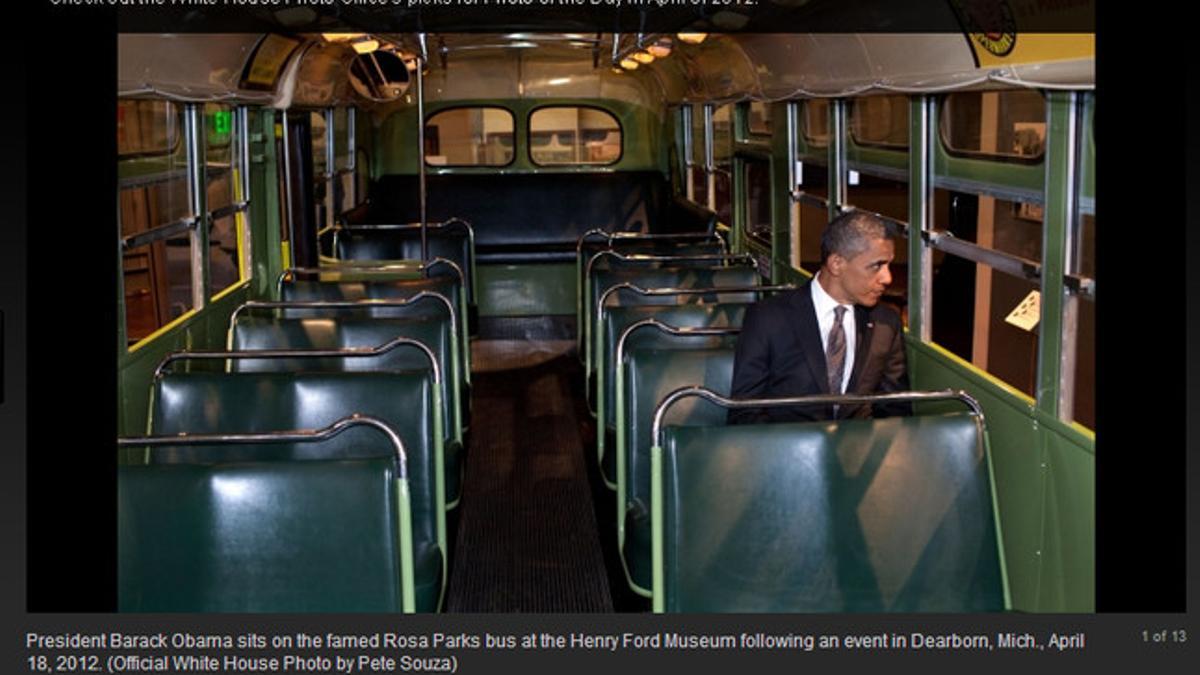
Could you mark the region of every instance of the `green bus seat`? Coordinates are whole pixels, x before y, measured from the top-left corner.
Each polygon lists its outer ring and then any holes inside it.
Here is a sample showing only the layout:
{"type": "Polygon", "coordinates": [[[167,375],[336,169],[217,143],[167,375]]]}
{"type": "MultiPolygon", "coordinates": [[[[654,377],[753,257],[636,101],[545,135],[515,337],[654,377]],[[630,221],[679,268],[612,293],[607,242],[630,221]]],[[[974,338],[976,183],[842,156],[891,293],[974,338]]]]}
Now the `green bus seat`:
{"type": "MultiPolygon", "coordinates": [[[[464,446],[461,426],[454,412],[461,409],[459,384],[445,375],[452,372],[451,328],[445,319],[405,319],[352,317],[323,318],[280,318],[242,314],[234,319],[229,340],[229,349],[237,351],[273,349],[296,350],[378,347],[399,336],[415,339],[426,345],[437,357],[442,376],[441,401],[447,504],[451,509],[456,505],[461,494],[464,446]]],[[[231,369],[236,372],[378,372],[384,370],[406,370],[429,367],[426,357],[417,350],[399,348],[382,355],[366,357],[303,357],[276,359],[255,358],[231,360],[231,369]]]]}
{"type": "Polygon", "coordinates": [[[118,609],[124,612],[392,612],[415,610],[411,575],[414,567],[421,576],[440,575],[442,562],[431,541],[413,544],[409,508],[408,481],[395,444],[377,429],[348,428],[337,437],[349,439],[357,458],[235,462],[221,457],[219,451],[240,446],[213,446],[215,454],[198,463],[124,463],[118,468],[118,609]],[[409,546],[418,562],[407,559],[409,546]]]}
{"type": "MultiPolygon", "coordinates": [[[[414,545],[422,555],[415,556],[417,610],[436,611],[445,580],[440,562],[446,549],[444,495],[438,492],[437,441],[432,378],[428,367],[408,372],[236,372],[230,373],[168,372],[155,379],[150,415],[150,435],[237,433],[263,433],[282,430],[321,428],[354,413],[380,418],[398,434],[404,444],[411,501],[414,545]]],[[[200,464],[217,449],[223,462],[345,461],[363,459],[359,439],[376,432],[354,429],[321,443],[286,443],[218,448],[211,446],[176,446],[161,448],[146,459],[155,464],[200,464]]]]}
{"type": "Polygon", "coordinates": [[[655,448],[653,470],[659,478],[654,507],[655,527],[662,526],[662,553],[656,556],[655,610],[675,612],[973,612],[1006,610],[1010,603],[1002,570],[984,426],[980,416],[965,413],[829,422],[665,428],[661,450],[655,448]]]}
{"type": "MultiPolygon", "coordinates": [[[[419,224],[386,224],[371,223],[341,226],[335,230],[334,243],[336,255],[340,260],[357,261],[382,261],[408,259],[419,260],[423,258],[421,247],[421,229],[419,224]]],[[[464,285],[467,291],[468,304],[475,305],[477,301],[475,285],[476,274],[474,236],[471,226],[463,220],[454,218],[443,222],[428,224],[426,236],[427,242],[427,259],[442,258],[452,261],[462,270],[464,285]]]]}
{"type": "MultiPolygon", "coordinates": [[[[430,278],[358,281],[327,281],[302,278],[281,280],[278,287],[282,302],[338,302],[397,301],[411,298],[422,292],[429,292],[442,297],[419,300],[403,306],[373,306],[368,303],[361,309],[336,309],[337,315],[358,315],[385,318],[433,318],[444,317],[446,311],[441,299],[448,300],[455,319],[457,349],[455,353],[461,381],[470,387],[470,345],[461,283],[453,277],[438,276],[430,278]]],[[[328,317],[331,309],[294,307],[280,310],[282,315],[288,317],[328,317]]],[[[463,416],[469,415],[469,405],[464,405],[463,416]]],[[[464,391],[464,401],[469,401],[469,391],[464,391]]]]}
{"type": "MultiPolygon", "coordinates": [[[[711,264],[689,266],[682,264],[674,266],[632,266],[594,271],[585,303],[584,344],[586,372],[589,377],[595,372],[595,334],[596,310],[610,288],[626,283],[644,289],[681,288],[743,287],[760,285],[761,277],[753,265],[740,265],[725,267],[716,267],[711,264]]],[[[643,305],[703,304],[717,302],[753,302],[756,298],[754,294],[724,294],[676,296],[643,296],[630,291],[622,290],[607,294],[613,303],[627,305],[635,304],[643,305]]]]}
{"type": "MultiPolygon", "coordinates": [[[[594,230],[582,236],[577,244],[576,263],[576,312],[577,326],[584,326],[585,298],[590,297],[590,274],[585,273],[593,269],[611,269],[609,256],[595,257],[603,251],[614,251],[627,254],[632,253],[657,256],[718,255],[728,252],[724,240],[715,234],[652,235],[621,233],[615,234],[594,230]]],[[[579,359],[583,358],[582,340],[584,335],[580,329],[577,336],[577,346],[579,350],[579,359]]]]}
{"type": "MultiPolygon", "coordinates": [[[[651,428],[655,411],[660,401],[669,393],[684,386],[703,386],[727,397],[731,388],[735,336],[723,338],[684,338],[643,329],[630,334],[624,354],[625,361],[618,404],[624,412],[619,417],[616,456],[621,478],[618,482],[618,538],[628,583],[634,591],[649,597],[652,589],[651,528],[651,428]],[[716,347],[680,348],[677,343],[684,340],[724,343],[716,347]],[[643,333],[645,346],[632,342],[643,333]]],[[[673,406],[666,421],[676,425],[722,426],[726,418],[726,409],[699,398],[689,398],[673,406]]]]}
{"type": "MultiPolygon", "coordinates": [[[[667,325],[678,327],[733,327],[740,326],[746,310],[754,299],[752,294],[722,294],[722,297],[748,295],[747,302],[724,302],[717,304],[690,304],[678,305],[640,304],[641,300],[651,296],[642,296],[631,293],[617,293],[613,299],[624,303],[616,306],[606,306],[600,316],[600,329],[596,331],[596,341],[593,351],[595,362],[595,395],[597,418],[597,456],[606,482],[613,488],[617,479],[613,438],[616,433],[616,363],[615,355],[619,338],[624,331],[638,321],[653,318],[667,325]]],[[[682,338],[678,336],[665,336],[661,333],[647,333],[636,338],[642,342],[667,338],[668,344],[684,347],[690,343],[703,345],[711,342],[703,338],[682,338]]]]}

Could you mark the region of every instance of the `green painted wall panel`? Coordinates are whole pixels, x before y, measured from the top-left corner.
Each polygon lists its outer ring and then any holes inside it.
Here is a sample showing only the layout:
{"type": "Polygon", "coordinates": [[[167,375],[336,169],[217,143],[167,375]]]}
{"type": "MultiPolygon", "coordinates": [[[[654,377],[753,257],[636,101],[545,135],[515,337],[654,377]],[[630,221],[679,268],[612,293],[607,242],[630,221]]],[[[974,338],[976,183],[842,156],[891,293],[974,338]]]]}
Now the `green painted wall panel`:
{"type": "Polygon", "coordinates": [[[1094,473],[1094,443],[1075,430],[1062,424],[1041,422],[1029,399],[977,372],[938,348],[909,341],[911,386],[920,390],[962,389],[980,401],[987,422],[1007,570],[1014,609],[1019,611],[1086,612],[1094,609],[1094,502],[1092,489],[1094,473]]]}
{"type": "Polygon", "coordinates": [[[575,262],[556,264],[502,265],[481,265],[477,266],[479,295],[478,302],[480,316],[523,316],[553,314],[574,314],[576,310],[576,271],[575,262]]]}
{"type": "Polygon", "coordinates": [[[1094,571],[1095,566],[1095,458],[1091,452],[1057,433],[1045,433],[1047,468],[1047,483],[1042,550],[1042,568],[1038,609],[1048,611],[1095,611],[1094,571]]]}
{"type": "Polygon", "coordinates": [[[926,345],[911,344],[911,387],[922,390],[962,389],[978,400],[984,411],[989,437],[1006,562],[1014,609],[1032,611],[1037,607],[1040,540],[1044,483],[1043,458],[1037,435],[1028,418],[1030,405],[1019,406],[969,378],[965,378],[934,350],[926,345]]]}

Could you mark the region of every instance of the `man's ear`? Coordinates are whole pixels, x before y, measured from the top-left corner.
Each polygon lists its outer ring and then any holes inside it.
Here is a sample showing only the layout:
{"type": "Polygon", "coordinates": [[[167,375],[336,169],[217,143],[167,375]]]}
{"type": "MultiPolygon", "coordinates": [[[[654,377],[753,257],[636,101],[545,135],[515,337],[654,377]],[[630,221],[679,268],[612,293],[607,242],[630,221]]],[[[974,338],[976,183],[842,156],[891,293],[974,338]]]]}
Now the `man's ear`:
{"type": "Polygon", "coordinates": [[[836,253],[832,253],[827,257],[826,266],[832,275],[837,276],[841,274],[846,263],[846,259],[836,253]]]}

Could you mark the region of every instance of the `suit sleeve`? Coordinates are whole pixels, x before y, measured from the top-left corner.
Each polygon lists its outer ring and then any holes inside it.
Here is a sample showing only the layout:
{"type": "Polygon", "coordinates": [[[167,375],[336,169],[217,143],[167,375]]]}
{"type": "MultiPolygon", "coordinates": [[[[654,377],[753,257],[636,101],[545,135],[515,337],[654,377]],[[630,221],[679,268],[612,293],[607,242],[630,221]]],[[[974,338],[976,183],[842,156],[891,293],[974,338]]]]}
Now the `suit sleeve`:
{"type": "MultiPolygon", "coordinates": [[[[893,336],[878,389],[878,393],[906,392],[910,390],[907,368],[906,351],[902,328],[898,320],[895,324],[891,324],[893,329],[893,336]]],[[[900,416],[913,415],[912,404],[907,402],[875,405],[875,417],[900,416]]]]}
{"type": "MultiPolygon", "coordinates": [[[[754,305],[747,310],[735,350],[731,391],[731,399],[763,397],[768,395],[768,385],[770,376],[771,350],[768,315],[763,313],[761,305],[754,305]]],[[[730,409],[727,417],[730,424],[756,423],[770,421],[764,409],[730,409]]]]}

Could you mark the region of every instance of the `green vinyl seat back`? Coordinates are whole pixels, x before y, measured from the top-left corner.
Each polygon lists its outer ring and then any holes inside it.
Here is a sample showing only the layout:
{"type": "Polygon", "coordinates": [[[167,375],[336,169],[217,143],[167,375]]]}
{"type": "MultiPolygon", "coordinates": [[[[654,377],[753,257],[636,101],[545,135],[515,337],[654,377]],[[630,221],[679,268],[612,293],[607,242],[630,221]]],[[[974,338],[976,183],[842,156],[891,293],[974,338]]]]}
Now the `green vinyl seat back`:
{"type": "Polygon", "coordinates": [[[391,457],[328,460],[194,463],[121,466],[118,471],[118,607],[121,612],[391,612],[402,611],[398,503],[391,457]]]}
{"type": "MultiPolygon", "coordinates": [[[[596,401],[597,421],[597,451],[603,475],[609,484],[614,484],[617,479],[615,454],[607,436],[616,433],[616,354],[619,338],[628,327],[643,319],[654,318],[668,325],[679,327],[719,327],[740,326],[748,305],[745,301],[707,304],[615,304],[604,309],[593,352],[595,375],[592,381],[596,390],[592,398],[596,401]]],[[[671,336],[655,331],[639,331],[633,338],[634,342],[666,340],[668,344],[684,347],[692,343],[703,345],[709,343],[703,338],[671,336]]],[[[619,293],[608,296],[616,301],[637,301],[651,297],[619,293]]],[[[665,296],[669,300],[676,296],[665,296]]]]}
{"type": "MultiPolygon", "coordinates": [[[[453,380],[450,322],[444,319],[412,319],[351,317],[321,318],[279,318],[253,313],[238,315],[230,335],[230,349],[237,351],[271,349],[333,349],[378,347],[400,336],[415,339],[429,348],[436,357],[442,374],[441,405],[445,450],[447,503],[456,504],[460,493],[462,466],[462,438],[461,417],[455,415],[456,405],[461,412],[461,382],[453,380]]],[[[429,367],[426,355],[412,347],[401,345],[384,354],[366,357],[306,357],[270,359],[236,359],[229,363],[234,372],[377,372],[385,370],[406,370],[429,367]]]]}
{"type": "MultiPolygon", "coordinates": [[[[703,386],[727,397],[731,387],[736,336],[703,338],[674,336],[650,329],[642,329],[631,334],[624,356],[623,391],[621,402],[625,410],[621,426],[619,452],[624,452],[622,489],[618,491],[620,500],[618,517],[623,520],[622,556],[634,589],[648,594],[652,586],[651,533],[651,430],[654,414],[659,402],[671,392],[684,386],[703,386]],[[697,340],[705,340],[708,346],[691,347],[697,340]]],[[[700,398],[688,398],[672,406],[666,419],[668,423],[677,425],[722,426],[726,418],[726,409],[700,398]]]]}
{"type": "Polygon", "coordinates": [[[755,292],[702,293],[679,295],[654,295],[640,294],[630,289],[608,290],[621,284],[628,283],[643,289],[662,289],[673,288],[700,289],[724,287],[729,288],[742,288],[761,285],[761,278],[754,265],[732,265],[727,267],[701,266],[629,267],[597,271],[592,278],[584,326],[585,360],[589,377],[594,373],[597,363],[595,352],[596,334],[600,331],[593,325],[597,320],[596,307],[603,301],[606,307],[617,305],[663,305],[753,302],[758,299],[755,292]]]}
{"type": "MultiPolygon", "coordinates": [[[[279,285],[280,299],[286,302],[331,302],[396,301],[412,298],[422,292],[435,293],[448,301],[456,323],[458,348],[455,355],[461,380],[469,382],[470,350],[462,285],[457,278],[450,276],[433,276],[428,278],[355,281],[323,281],[303,278],[286,280],[279,285]]],[[[278,310],[284,317],[328,317],[333,310],[340,316],[366,316],[384,318],[411,318],[424,319],[443,318],[447,316],[446,304],[438,298],[424,297],[404,306],[373,306],[366,304],[362,309],[343,309],[289,307],[278,310]]],[[[431,270],[453,270],[446,265],[436,265],[431,270]]]]}
{"type": "MultiPolygon", "coordinates": [[[[725,266],[712,262],[699,261],[695,262],[683,261],[673,264],[627,264],[617,267],[592,270],[588,301],[592,312],[605,291],[615,285],[627,282],[643,288],[699,288],[719,286],[746,286],[759,284],[760,280],[756,267],[749,264],[732,264],[725,266]]],[[[693,299],[682,300],[668,295],[666,303],[674,304],[681,302],[700,302],[693,299]]],[[[657,299],[651,302],[661,302],[657,299]]]]}
{"type": "MultiPolygon", "coordinates": [[[[728,252],[724,241],[715,237],[702,239],[692,234],[674,238],[641,239],[622,237],[609,238],[604,236],[583,236],[577,247],[577,325],[582,326],[585,320],[584,313],[592,306],[591,301],[592,270],[611,269],[613,257],[596,255],[604,251],[613,251],[625,254],[636,254],[658,256],[720,255],[728,252]]],[[[641,266],[661,266],[665,263],[644,263],[632,263],[641,266]]],[[[583,336],[579,333],[580,342],[583,336]]]]}
{"type": "MultiPolygon", "coordinates": [[[[418,611],[436,611],[443,581],[441,563],[444,522],[443,496],[438,494],[436,461],[439,449],[435,433],[432,373],[426,368],[412,371],[366,372],[168,372],[155,380],[150,417],[150,435],[241,433],[265,433],[273,431],[322,428],[352,414],[368,415],[382,420],[398,434],[404,445],[411,503],[418,611]]],[[[377,444],[369,443],[379,432],[364,428],[354,428],[320,443],[251,444],[232,446],[173,446],[160,448],[147,456],[152,464],[205,464],[206,458],[217,457],[226,463],[287,462],[311,461],[326,462],[361,460],[378,452],[377,444]]]]}
{"type": "Polygon", "coordinates": [[[676,612],[978,612],[1007,610],[982,418],[969,412],[909,417],[715,427],[671,426],[664,429],[661,462],[663,545],[661,609],[676,612]]]}
{"type": "MultiPolygon", "coordinates": [[[[624,305],[605,308],[596,346],[597,369],[603,372],[604,401],[606,410],[605,423],[611,429],[615,428],[616,354],[619,340],[624,331],[638,321],[654,318],[666,325],[683,328],[708,327],[740,327],[746,311],[752,304],[741,302],[676,305],[624,305]]],[[[704,345],[712,341],[708,338],[677,336],[651,330],[640,330],[630,335],[630,346],[658,344],[683,348],[693,344],[704,345]]]]}
{"type": "MultiPolygon", "coordinates": [[[[340,260],[359,261],[422,260],[421,231],[419,225],[385,225],[386,229],[340,229],[336,231],[336,255],[340,260]]],[[[444,224],[430,224],[427,230],[427,244],[428,254],[424,259],[444,258],[453,262],[462,270],[470,302],[476,302],[471,291],[475,273],[473,237],[468,227],[459,220],[444,224]]]]}
{"type": "MultiPolygon", "coordinates": [[[[294,350],[378,347],[398,337],[407,337],[421,342],[435,354],[442,374],[444,419],[449,427],[453,389],[450,382],[452,371],[449,322],[440,318],[427,319],[371,318],[356,316],[330,316],[324,318],[281,318],[257,314],[241,314],[232,325],[229,347],[236,351],[276,349],[294,350]]],[[[236,372],[285,371],[374,372],[385,370],[401,370],[428,367],[428,360],[419,350],[402,345],[385,353],[373,356],[265,359],[239,359],[231,361],[231,369],[236,372]]]]}
{"type": "MultiPolygon", "coordinates": [[[[303,278],[286,281],[280,285],[280,299],[284,301],[351,301],[374,300],[402,300],[413,296],[422,291],[429,291],[440,294],[449,300],[459,321],[464,314],[461,305],[461,285],[457,279],[445,276],[436,276],[427,278],[354,281],[321,281],[303,278]]],[[[445,310],[440,303],[424,300],[402,307],[367,307],[361,310],[363,314],[375,317],[419,318],[444,315],[445,310]]],[[[301,317],[326,315],[328,310],[295,308],[284,310],[286,316],[301,317]]]]}
{"type": "MultiPolygon", "coordinates": [[[[614,251],[623,255],[662,256],[714,256],[728,253],[724,242],[716,239],[706,240],[681,241],[668,239],[664,240],[629,240],[615,239],[610,242],[598,241],[585,241],[580,251],[579,262],[581,271],[587,279],[599,271],[625,267],[640,268],[668,266],[673,264],[668,261],[650,261],[628,260],[609,255],[597,255],[605,251],[614,251]]],[[[719,261],[699,261],[680,261],[681,265],[710,266],[720,265],[719,261]]]]}
{"type": "Polygon", "coordinates": [[[596,253],[603,251],[616,251],[620,253],[640,253],[647,256],[686,256],[709,255],[717,256],[727,252],[724,241],[717,239],[702,239],[694,237],[684,237],[676,239],[669,238],[651,239],[617,238],[610,239],[598,238],[583,240],[578,249],[576,261],[582,272],[589,268],[600,269],[608,269],[612,267],[611,258],[607,256],[596,257],[596,253]]]}

